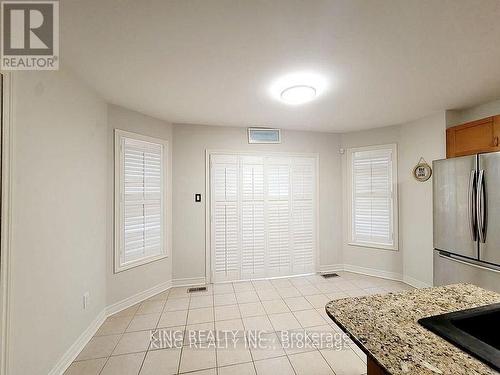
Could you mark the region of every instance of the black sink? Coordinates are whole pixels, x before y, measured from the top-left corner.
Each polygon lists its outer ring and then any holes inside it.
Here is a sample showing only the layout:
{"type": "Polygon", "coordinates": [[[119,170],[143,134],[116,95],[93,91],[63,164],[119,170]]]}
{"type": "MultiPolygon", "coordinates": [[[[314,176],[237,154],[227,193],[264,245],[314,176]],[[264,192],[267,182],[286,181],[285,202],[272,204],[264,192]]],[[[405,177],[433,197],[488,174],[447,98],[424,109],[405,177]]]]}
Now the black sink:
{"type": "Polygon", "coordinates": [[[500,303],[490,305],[420,319],[418,322],[423,326],[436,334],[497,370],[500,370],[500,303]]]}

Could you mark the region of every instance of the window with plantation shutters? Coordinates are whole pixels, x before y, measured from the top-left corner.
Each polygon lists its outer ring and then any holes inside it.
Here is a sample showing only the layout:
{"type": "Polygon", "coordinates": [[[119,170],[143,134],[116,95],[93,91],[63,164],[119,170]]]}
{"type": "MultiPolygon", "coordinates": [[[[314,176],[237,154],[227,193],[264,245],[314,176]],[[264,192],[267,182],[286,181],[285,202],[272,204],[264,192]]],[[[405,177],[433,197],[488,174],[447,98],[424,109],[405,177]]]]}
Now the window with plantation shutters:
{"type": "Polygon", "coordinates": [[[240,154],[216,154],[210,156],[211,228],[211,240],[212,268],[214,281],[225,281],[310,273],[315,271],[316,233],[316,169],[316,157],[306,157],[256,156],[240,154]]]}
{"type": "Polygon", "coordinates": [[[350,181],[351,203],[351,244],[361,245],[391,249],[397,249],[397,166],[396,145],[384,145],[349,150],[350,181]]]}
{"type": "Polygon", "coordinates": [[[165,187],[166,175],[166,145],[164,141],[117,130],[115,136],[115,192],[116,196],[115,203],[115,270],[119,271],[155,260],[166,256],[166,226],[165,203],[166,191],[165,187]]]}

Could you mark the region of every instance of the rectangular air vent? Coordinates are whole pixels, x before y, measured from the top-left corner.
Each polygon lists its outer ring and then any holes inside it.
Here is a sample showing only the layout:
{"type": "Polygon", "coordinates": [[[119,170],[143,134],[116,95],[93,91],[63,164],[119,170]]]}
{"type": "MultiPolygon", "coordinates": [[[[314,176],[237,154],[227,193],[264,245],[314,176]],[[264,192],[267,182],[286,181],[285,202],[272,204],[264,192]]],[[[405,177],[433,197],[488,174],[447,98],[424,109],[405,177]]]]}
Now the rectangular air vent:
{"type": "Polygon", "coordinates": [[[329,278],[338,277],[340,276],[336,273],[328,273],[320,275],[324,278],[329,278]]]}
{"type": "Polygon", "coordinates": [[[196,287],[188,288],[187,292],[189,293],[198,292],[207,291],[207,287],[203,286],[204,287],[196,287]]]}

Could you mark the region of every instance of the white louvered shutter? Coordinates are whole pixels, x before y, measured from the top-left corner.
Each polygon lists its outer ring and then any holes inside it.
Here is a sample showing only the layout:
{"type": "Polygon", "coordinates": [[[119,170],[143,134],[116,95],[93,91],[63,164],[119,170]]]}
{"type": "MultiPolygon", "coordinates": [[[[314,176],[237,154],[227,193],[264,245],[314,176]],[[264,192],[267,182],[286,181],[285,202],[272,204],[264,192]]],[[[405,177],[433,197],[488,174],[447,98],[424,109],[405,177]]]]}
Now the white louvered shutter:
{"type": "Polygon", "coordinates": [[[293,273],[297,274],[313,272],[314,268],[315,231],[315,201],[315,159],[309,158],[295,158],[292,168],[292,219],[293,253],[293,273]]]}
{"type": "Polygon", "coordinates": [[[238,172],[239,169],[237,157],[231,156],[216,156],[211,158],[212,212],[212,244],[213,248],[212,252],[215,258],[213,263],[214,267],[215,277],[217,281],[235,280],[240,277],[239,215],[238,194],[239,177],[238,172]]]}
{"type": "Polygon", "coordinates": [[[122,181],[123,181],[121,202],[122,222],[122,247],[120,253],[120,265],[126,265],[142,259],[160,255],[165,252],[164,243],[164,205],[164,176],[163,172],[164,166],[164,145],[123,137],[121,143],[122,151],[122,181]]]}
{"type": "Polygon", "coordinates": [[[290,158],[268,158],[266,167],[267,187],[267,215],[268,237],[268,276],[283,276],[291,273],[291,261],[290,218],[290,158]]]}
{"type": "Polygon", "coordinates": [[[392,149],[371,150],[352,152],[352,240],[356,243],[378,244],[388,246],[394,246],[393,223],[393,206],[392,149]]]}
{"type": "Polygon", "coordinates": [[[258,157],[242,156],[240,160],[241,200],[241,277],[245,279],[252,278],[266,277],[265,252],[265,230],[264,207],[264,166],[262,157],[258,157]]]}

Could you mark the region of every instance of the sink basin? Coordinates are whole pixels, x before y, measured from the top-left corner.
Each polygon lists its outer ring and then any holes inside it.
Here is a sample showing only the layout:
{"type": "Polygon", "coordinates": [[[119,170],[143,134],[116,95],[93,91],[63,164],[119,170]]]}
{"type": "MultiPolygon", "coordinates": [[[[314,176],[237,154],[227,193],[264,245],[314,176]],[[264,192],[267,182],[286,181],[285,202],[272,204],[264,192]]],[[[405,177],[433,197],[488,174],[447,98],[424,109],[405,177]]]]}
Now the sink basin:
{"type": "Polygon", "coordinates": [[[424,327],[495,369],[500,371],[500,303],[495,304],[424,318],[417,321],[424,327]]]}

